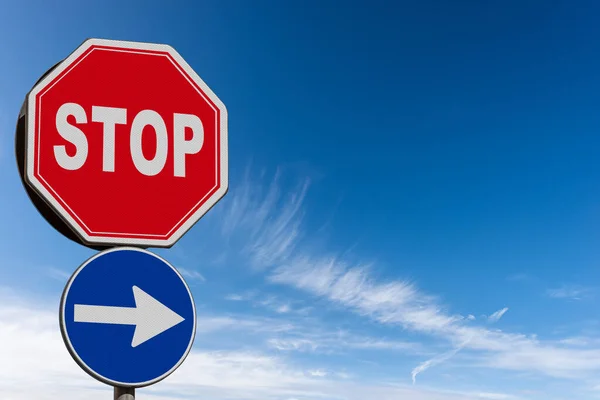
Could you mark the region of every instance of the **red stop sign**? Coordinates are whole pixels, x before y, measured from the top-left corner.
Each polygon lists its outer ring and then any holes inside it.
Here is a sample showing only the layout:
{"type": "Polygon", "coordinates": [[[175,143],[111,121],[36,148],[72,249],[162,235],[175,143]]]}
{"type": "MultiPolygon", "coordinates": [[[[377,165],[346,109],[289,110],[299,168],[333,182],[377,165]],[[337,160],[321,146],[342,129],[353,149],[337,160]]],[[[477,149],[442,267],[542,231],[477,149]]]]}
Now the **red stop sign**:
{"type": "Polygon", "coordinates": [[[89,245],[128,245],[170,247],[228,191],[227,142],[227,112],[225,106],[175,50],[165,45],[89,39],[31,89],[26,101],[26,119],[25,180],[78,235],[89,245]]]}

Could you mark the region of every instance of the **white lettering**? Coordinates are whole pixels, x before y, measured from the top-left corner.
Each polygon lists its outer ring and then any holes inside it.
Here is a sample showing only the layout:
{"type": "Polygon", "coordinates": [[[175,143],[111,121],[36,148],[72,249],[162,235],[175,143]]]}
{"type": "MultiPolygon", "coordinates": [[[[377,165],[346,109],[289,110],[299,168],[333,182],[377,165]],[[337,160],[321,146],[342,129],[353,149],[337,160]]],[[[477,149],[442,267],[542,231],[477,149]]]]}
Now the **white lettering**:
{"type": "Polygon", "coordinates": [[[67,118],[74,115],[77,124],[87,123],[87,117],[85,111],[80,105],[73,103],[65,103],[59,109],[56,115],[56,128],[61,137],[76,147],[76,152],[72,157],[67,154],[65,145],[58,145],[54,146],[54,152],[57,163],[63,168],[67,170],[76,170],[82,167],[87,158],[88,152],[88,143],[85,134],[78,128],[68,123],[67,118]]]}
{"type": "MultiPolygon", "coordinates": [[[[163,171],[169,153],[169,143],[167,127],[161,115],[155,111],[148,109],[138,112],[131,124],[129,142],[131,158],[137,170],[142,174],[148,176],[155,176],[163,171]],[[143,138],[144,130],[150,126],[156,138],[156,151],[149,160],[143,155],[143,138]]],[[[65,103],[58,110],[55,118],[56,128],[60,136],[75,147],[75,154],[71,156],[67,155],[66,145],[54,145],[54,153],[57,163],[66,170],[78,170],[85,164],[88,156],[89,146],[85,133],[75,125],[71,125],[67,120],[73,116],[76,124],[88,124],[87,115],[83,107],[75,103],[65,103]]],[[[186,156],[200,153],[204,143],[204,128],[202,122],[198,116],[190,114],[173,113],[173,176],[178,177],[186,177],[186,156]],[[186,140],[186,132],[189,128],[191,136],[186,140]]],[[[116,144],[116,125],[127,125],[128,110],[124,108],[97,106],[91,106],[91,122],[102,123],[102,172],[115,172],[116,144]]]]}
{"type": "Polygon", "coordinates": [[[143,110],[137,114],[133,121],[130,136],[130,149],[132,159],[138,171],[147,176],[154,176],[161,172],[166,162],[168,147],[168,143],[167,130],[164,122],[160,115],[156,112],[151,110],[143,110]],[[153,159],[146,159],[142,150],[142,136],[144,128],[149,125],[153,127],[156,137],[156,152],[153,159]]]}
{"type": "Polygon", "coordinates": [[[125,124],[127,120],[127,110],[122,108],[117,108],[97,106],[92,106],[92,122],[103,122],[103,166],[102,170],[106,172],[115,172],[115,130],[116,124],[125,124]]]}
{"type": "Polygon", "coordinates": [[[186,167],[185,163],[187,154],[196,154],[201,150],[204,140],[204,131],[202,122],[197,116],[188,114],[174,114],[174,175],[178,177],[185,177],[186,173],[186,167]],[[190,140],[185,140],[185,132],[186,128],[190,128],[192,131],[192,136],[190,140]]]}

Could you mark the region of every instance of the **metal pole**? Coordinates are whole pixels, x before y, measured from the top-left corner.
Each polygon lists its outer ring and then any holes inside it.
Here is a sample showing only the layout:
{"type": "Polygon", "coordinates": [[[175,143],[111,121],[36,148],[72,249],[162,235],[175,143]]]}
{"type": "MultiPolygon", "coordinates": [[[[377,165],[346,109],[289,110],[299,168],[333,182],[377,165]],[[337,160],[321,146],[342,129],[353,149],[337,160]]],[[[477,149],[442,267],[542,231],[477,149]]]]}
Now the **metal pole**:
{"type": "Polygon", "coordinates": [[[114,387],[114,400],[135,400],[135,388],[123,387],[114,387]]]}

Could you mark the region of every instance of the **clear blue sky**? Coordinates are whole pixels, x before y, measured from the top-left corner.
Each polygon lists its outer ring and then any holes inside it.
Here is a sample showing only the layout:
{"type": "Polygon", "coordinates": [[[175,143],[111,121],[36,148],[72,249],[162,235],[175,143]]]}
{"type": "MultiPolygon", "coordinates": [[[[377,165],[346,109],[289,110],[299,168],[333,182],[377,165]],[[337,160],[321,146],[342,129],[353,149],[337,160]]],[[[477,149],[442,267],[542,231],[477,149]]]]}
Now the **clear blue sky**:
{"type": "MultiPolygon", "coordinates": [[[[193,395],[209,399],[280,399],[367,399],[366,393],[381,393],[379,398],[450,399],[594,399],[600,395],[599,241],[600,229],[600,2],[584,1],[507,1],[499,2],[453,1],[392,2],[388,1],[106,1],[102,2],[62,1],[59,6],[39,1],[0,1],[0,213],[0,293],[7,293],[2,308],[24,301],[26,312],[54,314],[67,275],[94,252],[64,239],[38,215],[21,186],[14,160],[14,127],[23,98],[40,75],[90,37],[164,43],[173,45],[229,108],[230,192],[178,245],[158,252],[186,272],[200,310],[194,359],[156,388],[164,387],[161,399],[176,398],[183,382],[201,381],[193,395]],[[238,365],[250,374],[230,376],[238,365]]],[[[13,369],[0,367],[0,397],[21,398],[6,382],[16,382],[13,369]]],[[[36,329],[11,314],[0,312],[0,325],[36,329]]],[[[78,373],[76,365],[66,358],[64,374],[78,373]]],[[[55,354],[69,357],[57,338],[55,354]]]]}

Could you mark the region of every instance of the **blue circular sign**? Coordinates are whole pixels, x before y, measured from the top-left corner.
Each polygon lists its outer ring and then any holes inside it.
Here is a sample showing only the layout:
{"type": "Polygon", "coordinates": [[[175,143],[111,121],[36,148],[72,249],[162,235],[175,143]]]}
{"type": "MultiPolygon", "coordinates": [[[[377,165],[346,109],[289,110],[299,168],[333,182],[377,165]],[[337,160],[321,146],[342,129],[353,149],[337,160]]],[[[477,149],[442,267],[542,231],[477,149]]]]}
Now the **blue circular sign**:
{"type": "Polygon", "coordinates": [[[60,324],[62,336],[68,350],[76,362],[91,376],[112,386],[137,387],[148,386],[165,378],[181,365],[191,349],[194,339],[196,327],[196,312],[192,295],[183,278],[175,268],[162,258],[148,251],[135,248],[123,247],[103,251],[89,259],[77,269],[66,285],[60,304],[60,324]]]}

